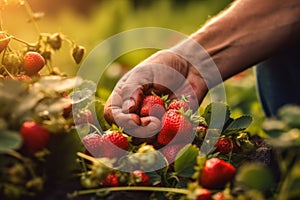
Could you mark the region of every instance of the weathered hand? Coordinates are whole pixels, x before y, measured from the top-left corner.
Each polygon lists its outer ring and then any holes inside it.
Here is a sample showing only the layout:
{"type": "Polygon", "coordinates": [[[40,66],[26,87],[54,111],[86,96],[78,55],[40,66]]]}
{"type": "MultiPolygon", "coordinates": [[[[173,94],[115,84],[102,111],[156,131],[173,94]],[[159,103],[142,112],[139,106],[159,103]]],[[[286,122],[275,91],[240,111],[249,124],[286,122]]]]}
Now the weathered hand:
{"type": "Polygon", "coordinates": [[[190,107],[194,109],[194,110],[198,108],[199,104],[207,92],[207,88],[204,81],[201,76],[193,66],[185,60],[176,54],[170,51],[159,51],[131,70],[120,79],[108,100],[105,106],[104,116],[110,124],[114,123],[120,127],[124,128],[124,131],[136,137],[147,138],[157,133],[160,128],[160,120],[152,116],[142,117],[138,115],[139,108],[144,96],[151,93],[152,91],[159,95],[169,95],[169,98],[180,97],[183,95],[189,95],[189,99],[190,107]]]}

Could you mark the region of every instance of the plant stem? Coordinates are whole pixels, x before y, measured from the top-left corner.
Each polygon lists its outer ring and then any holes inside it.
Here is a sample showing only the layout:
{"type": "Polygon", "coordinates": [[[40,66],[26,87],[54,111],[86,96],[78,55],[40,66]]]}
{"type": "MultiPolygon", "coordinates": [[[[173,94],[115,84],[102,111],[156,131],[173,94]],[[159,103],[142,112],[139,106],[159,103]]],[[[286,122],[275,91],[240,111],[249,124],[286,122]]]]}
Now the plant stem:
{"type": "Polygon", "coordinates": [[[26,11],[30,17],[30,18],[32,21],[38,34],[40,33],[39,27],[38,26],[34,17],[34,13],[31,8],[27,0],[24,0],[24,4],[26,11]]]}
{"type": "Polygon", "coordinates": [[[15,80],[15,78],[7,69],[4,65],[1,65],[0,67],[2,67],[8,75],[9,77],[15,80]]]}
{"type": "Polygon", "coordinates": [[[162,192],[167,192],[176,193],[180,194],[187,195],[191,192],[190,191],[186,189],[175,188],[163,187],[134,187],[126,186],[124,187],[113,187],[109,188],[93,189],[88,190],[74,191],[71,195],[70,193],[70,197],[75,197],[81,195],[85,195],[89,194],[106,192],[123,191],[143,191],[162,192]]]}
{"type": "Polygon", "coordinates": [[[29,43],[25,41],[12,36],[10,37],[15,40],[28,46],[32,47],[36,46],[33,44],[29,44],[29,43]]]}

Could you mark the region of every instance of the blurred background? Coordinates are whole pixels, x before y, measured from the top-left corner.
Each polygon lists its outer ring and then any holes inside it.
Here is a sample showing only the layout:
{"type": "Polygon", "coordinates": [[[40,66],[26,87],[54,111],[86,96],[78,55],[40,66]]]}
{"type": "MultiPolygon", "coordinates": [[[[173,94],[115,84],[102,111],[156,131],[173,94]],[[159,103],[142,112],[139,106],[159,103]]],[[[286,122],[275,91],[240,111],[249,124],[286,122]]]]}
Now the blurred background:
{"type": "MultiPolygon", "coordinates": [[[[233,1],[229,0],[166,0],[162,1],[156,0],[48,0],[27,0],[30,6],[30,10],[27,6],[20,4],[20,0],[0,0],[1,4],[1,25],[2,29],[18,38],[31,42],[36,41],[40,32],[55,33],[55,32],[62,33],[86,48],[86,56],[99,43],[116,34],[130,29],[150,26],[168,28],[188,35],[192,33],[213,16],[229,5],[233,1]],[[30,17],[28,11],[39,14],[43,18],[37,22],[39,32],[30,21],[30,17]]],[[[227,99],[227,102],[233,111],[233,115],[250,114],[254,117],[254,121],[250,131],[256,134],[260,134],[259,129],[260,124],[263,119],[263,114],[257,99],[253,70],[249,69],[225,82],[227,99]]],[[[150,55],[156,50],[140,50],[123,55],[115,61],[102,78],[99,84],[98,95],[105,101],[113,88],[116,82],[124,73],[150,55]]],[[[68,44],[64,44],[63,49],[55,54],[53,58],[53,65],[57,67],[70,76],[74,76],[81,65],[77,65],[71,60],[68,44]]]]}

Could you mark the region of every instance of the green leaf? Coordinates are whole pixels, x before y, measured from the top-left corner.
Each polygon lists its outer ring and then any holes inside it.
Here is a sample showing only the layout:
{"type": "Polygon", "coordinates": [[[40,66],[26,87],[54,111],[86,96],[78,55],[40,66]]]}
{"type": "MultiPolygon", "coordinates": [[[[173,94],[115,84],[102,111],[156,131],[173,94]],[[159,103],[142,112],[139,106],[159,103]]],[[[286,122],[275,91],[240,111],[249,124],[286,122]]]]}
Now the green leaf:
{"type": "Polygon", "coordinates": [[[250,125],[252,121],[252,117],[250,116],[241,116],[241,117],[234,119],[233,120],[226,128],[224,131],[224,132],[231,131],[237,131],[244,130],[250,125]]]}
{"type": "Polygon", "coordinates": [[[289,125],[289,127],[294,128],[300,128],[300,106],[292,105],[286,105],[281,108],[280,109],[278,113],[280,119],[285,122],[285,123],[289,125]]]}
{"type": "Polygon", "coordinates": [[[194,174],[195,170],[194,168],[197,162],[197,157],[199,153],[199,149],[196,146],[192,145],[187,145],[182,149],[180,150],[176,157],[174,165],[175,172],[180,176],[185,177],[190,177],[194,174]]]}
{"type": "Polygon", "coordinates": [[[222,129],[224,125],[229,119],[230,121],[230,113],[229,106],[223,103],[217,102],[213,102],[206,107],[204,111],[203,116],[209,127],[209,128],[216,129],[222,129]]]}
{"type": "Polygon", "coordinates": [[[264,192],[270,191],[276,185],[275,180],[273,175],[269,168],[261,164],[251,163],[244,165],[240,167],[238,174],[236,176],[236,181],[238,185],[245,187],[244,189],[252,189],[264,192]]]}
{"type": "Polygon", "coordinates": [[[73,109],[80,110],[89,105],[93,102],[95,101],[96,85],[94,82],[90,81],[84,81],[80,86],[76,87],[72,93],[70,94],[71,100],[72,98],[73,109]]]}
{"type": "Polygon", "coordinates": [[[22,143],[22,139],[19,133],[15,131],[4,130],[0,130],[0,152],[6,152],[10,150],[14,150],[20,148],[20,147],[22,143]]]}
{"type": "Polygon", "coordinates": [[[47,111],[51,116],[51,114],[54,115],[61,113],[62,113],[63,109],[69,106],[71,102],[70,101],[69,99],[65,98],[58,98],[56,99],[45,99],[38,104],[35,108],[36,113],[42,113],[43,111],[47,111]]]}
{"type": "Polygon", "coordinates": [[[43,76],[39,81],[34,84],[34,89],[38,90],[39,91],[45,91],[50,92],[48,91],[62,92],[66,91],[71,90],[75,87],[79,85],[83,82],[81,78],[78,77],[68,78],[63,77],[59,76],[43,76]]]}

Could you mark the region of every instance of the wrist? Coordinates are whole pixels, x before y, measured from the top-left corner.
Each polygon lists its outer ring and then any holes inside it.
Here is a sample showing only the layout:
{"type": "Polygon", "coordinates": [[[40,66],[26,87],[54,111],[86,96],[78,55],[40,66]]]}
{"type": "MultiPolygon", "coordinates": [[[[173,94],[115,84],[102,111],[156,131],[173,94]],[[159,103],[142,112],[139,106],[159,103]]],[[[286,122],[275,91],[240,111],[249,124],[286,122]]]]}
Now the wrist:
{"type": "Polygon", "coordinates": [[[223,81],[222,77],[217,66],[209,54],[204,47],[203,47],[195,40],[191,37],[189,37],[184,40],[175,46],[168,50],[176,54],[185,60],[189,63],[189,70],[192,70],[192,73],[196,74],[201,77],[202,83],[199,84],[204,85],[206,86],[202,88],[204,92],[212,88],[223,81]]]}

